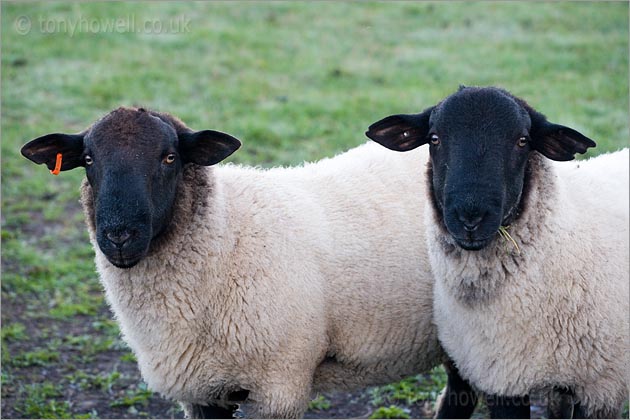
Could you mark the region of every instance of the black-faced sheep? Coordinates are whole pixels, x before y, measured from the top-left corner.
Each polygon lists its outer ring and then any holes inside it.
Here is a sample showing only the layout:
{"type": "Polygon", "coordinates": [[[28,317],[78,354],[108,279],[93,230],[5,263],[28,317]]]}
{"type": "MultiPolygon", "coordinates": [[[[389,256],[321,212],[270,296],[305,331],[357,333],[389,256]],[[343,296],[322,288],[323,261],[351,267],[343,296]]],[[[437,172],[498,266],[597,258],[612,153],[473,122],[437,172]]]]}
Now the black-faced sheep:
{"type": "Polygon", "coordinates": [[[189,417],[231,417],[236,403],[242,403],[246,414],[256,417],[297,417],[303,414],[313,391],[387,383],[428,369],[444,361],[432,316],[432,281],[421,221],[415,217],[423,208],[424,179],[416,174],[424,152],[406,156],[395,153],[383,154],[379,146],[367,144],[337,157],[301,167],[264,170],[235,166],[211,167],[234,152],[241,143],[229,135],[210,130],[194,132],[173,116],[142,109],[117,108],[80,134],[52,134],[30,141],[21,152],[31,160],[62,171],[85,166],[87,178],[82,187],[82,200],[101,282],[126,340],[137,356],[142,376],[152,389],[182,402],[189,417]]]}
{"type": "MultiPolygon", "coordinates": [[[[480,390],[493,395],[492,402],[502,401],[555,387],[574,397],[576,416],[617,417],[628,394],[630,358],[629,323],[628,149],[577,163],[554,163],[573,159],[576,153],[583,153],[596,143],[573,129],[548,122],[545,116],[532,109],[526,102],[498,88],[463,88],[420,114],[390,116],[370,126],[367,136],[392,150],[407,151],[429,142],[428,187],[430,204],[425,211],[430,261],[435,277],[434,308],[440,341],[464,377],[480,390]]],[[[529,416],[529,407],[524,406],[519,415],[529,416]]]]}

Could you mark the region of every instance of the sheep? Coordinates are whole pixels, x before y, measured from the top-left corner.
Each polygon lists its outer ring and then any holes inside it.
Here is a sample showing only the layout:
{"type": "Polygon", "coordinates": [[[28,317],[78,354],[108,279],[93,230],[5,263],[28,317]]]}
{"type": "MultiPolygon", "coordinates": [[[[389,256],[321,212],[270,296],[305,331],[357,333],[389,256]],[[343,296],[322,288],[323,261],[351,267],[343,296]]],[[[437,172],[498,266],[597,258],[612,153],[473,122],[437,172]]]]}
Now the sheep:
{"type": "Polygon", "coordinates": [[[462,377],[490,396],[492,415],[529,416],[528,393],[553,390],[574,400],[574,416],[617,417],[628,394],[630,360],[629,321],[628,149],[575,163],[563,163],[596,144],[574,129],[552,123],[523,100],[495,87],[461,87],[457,92],[417,115],[392,115],[370,126],[366,136],[392,150],[407,151],[429,142],[430,155],[426,177],[429,204],[425,209],[426,239],[436,283],[434,290],[434,314],[440,342],[458,368],[462,377]],[[501,411],[513,404],[515,412],[501,411]]]}
{"type": "Polygon", "coordinates": [[[233,165],[213,166],[237,150],[241,143],[231,135],[211,130],[193,131],[173,115],[142,109],[121,107],[111,112],[79,134],[48,134],[25,144],[21,154],[36,163],[44,163],[58,172],[84,166],[87,176],[81,187],[81,199],[101,283],[126,341],[135,354],[143,377],[151,389],[181,402],[188,417],[232,417],[238,404],[252,417],[299,417],[304,413],[313,392],[388,383],[430,369],[445,360],[432,319],[432,281],[426,248],[418,238],[424,236],[422,222],[407,223],[422,209],[423,178],[415,175],[422,151],[414,155],[382,154],[379,146],[368,143],[339,156],[299,167],[264,170],[233,165]]]}

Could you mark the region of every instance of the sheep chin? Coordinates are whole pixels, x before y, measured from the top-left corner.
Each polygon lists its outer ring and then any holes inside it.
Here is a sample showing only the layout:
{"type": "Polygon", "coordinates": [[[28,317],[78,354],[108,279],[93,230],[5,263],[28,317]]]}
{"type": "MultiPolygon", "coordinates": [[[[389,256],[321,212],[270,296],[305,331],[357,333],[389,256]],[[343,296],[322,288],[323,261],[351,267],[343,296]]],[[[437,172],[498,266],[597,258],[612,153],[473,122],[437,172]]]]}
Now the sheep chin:
{"type": "Polygon", "coordinates": [[[137,256],[132,256],[130,257],[120,254],[116,256],[112,256],[105,254],[106,258],[111,264],[120,269],[129,269],[135,266],[144,258],[144,254],[137,256]]]}
{"type": "Polygon", "coordinates": [[[492,239],[492,237],[486,238],[477,240],[477,239],[473,240],[454,238],[457,245],[466,251],[479,251],[485,248],[489,244],[492,239]]]}

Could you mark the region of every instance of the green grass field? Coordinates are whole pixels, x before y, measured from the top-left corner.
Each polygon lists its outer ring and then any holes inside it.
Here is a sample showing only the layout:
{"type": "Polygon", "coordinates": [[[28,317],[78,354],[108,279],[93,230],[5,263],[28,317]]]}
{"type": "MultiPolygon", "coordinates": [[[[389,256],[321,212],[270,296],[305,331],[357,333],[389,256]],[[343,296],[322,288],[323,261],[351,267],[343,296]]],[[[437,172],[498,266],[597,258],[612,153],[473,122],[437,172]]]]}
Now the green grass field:
{"type": "MultiPolygon", "coordinates": [[[[628,145],[628,2],[433,2],[337,2],[73,3],[5,2],[1,4],[2,26],[2,417],[23,418],[182,417],[176,406],[153,395],[141,381],[134,360],[121,338],[103,297],[78,202],[78,188],[84,173],[78,170],[54,176],[20,156],[19,149],[28,140],[50,132],[77,132],[118,105],[142,105],[178,115],[194,129],[218,129],[242,139],[243,147],[228,161],[262,166],[289,165],[333,155],[365,142],[364,131],[372,122],[393,113],[418,111],[437,102],[461,85],[499,85],[524,98],[552,121],[576,128],[599,143],[591,156],[628,145]]],[[[443,381],[442,371],[364,393],[366,410],[353,415],[391,417],[430,415],[421,405],[434,399],[443,381]]],[[[333,416],[335,398],[322,397],[312,403],[311,416],[333,416]]]]}

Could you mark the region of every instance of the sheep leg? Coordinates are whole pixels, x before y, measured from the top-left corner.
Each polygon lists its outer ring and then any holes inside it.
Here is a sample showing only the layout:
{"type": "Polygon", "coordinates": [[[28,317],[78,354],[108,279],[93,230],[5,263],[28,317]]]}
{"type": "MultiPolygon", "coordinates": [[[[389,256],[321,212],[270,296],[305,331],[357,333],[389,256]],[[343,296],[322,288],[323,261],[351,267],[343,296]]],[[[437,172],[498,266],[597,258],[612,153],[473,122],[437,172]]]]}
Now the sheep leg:
{"type": "Polygon", "coordinates": [[[457,369],[451,361],[447,361],[444,365],[448,378],[446,387],[441,396],[436,409],[436,418],[443,419],[470,418],[474,410],[478,400],[477,392],[472,388],[468,382],[461,378],[457,369]]]}
{"type": "MultiPolygon", "coordinates": [[[[264,419],[293,419],[302,418],[311,398],[311,384],[315,367],[302,371],[287,371],[280,377],[272,377],[261,382],[260,389],[250,391],[250,399],[255,402],[254,406],[251,412],[247,411],[248,417],[264,419]]],[[[294,367],[304,366],[305,363],[296,362],[294,367]]]]}
{"type": "Polygon", "coordinates": [[[189,418],[200,419],[230,419],[234,418],[234,414],[238,407],[237,405],[228,405],[227,407],[223,407],[210,404],[208,405],[190,404],[189,418]]]}
{"type": "Polygon", "coordinates": [[[254,418],[267,419],[295,419],[302,418],[310,400],[310,393],[307,389],[300,390],[292,388],[285,388],[278,387],[268,390],[260,401],[262,402],[252,413],[254,418]]]}
{"type": "Polygon", "coordinates": [[[573,389],[561,387],[554,387],[549,396],[548,411],[548,418],[553,419],[577,419],[600,418],[619,418],[621,414],[621,409],[610,408],[608,407],[596,409],[589,409],[580,403],[576,398],[573,389]]]}
{"type": "Polygon", "coordinates": [[[491,418],[496,419],[502,418],[503,419],[530,419],[530,403],[528,395],[511,397],[495,395],[486,395],[486,402],[490,412],[491,418]]]}
{"type": "Polygon", "coordinates": [[[574,395],[571,389],[560,387],[554,387],[550,393],[547,408],[547,415],[549,419],[569,419],[574,418],[575,412],[574,395]]]}

